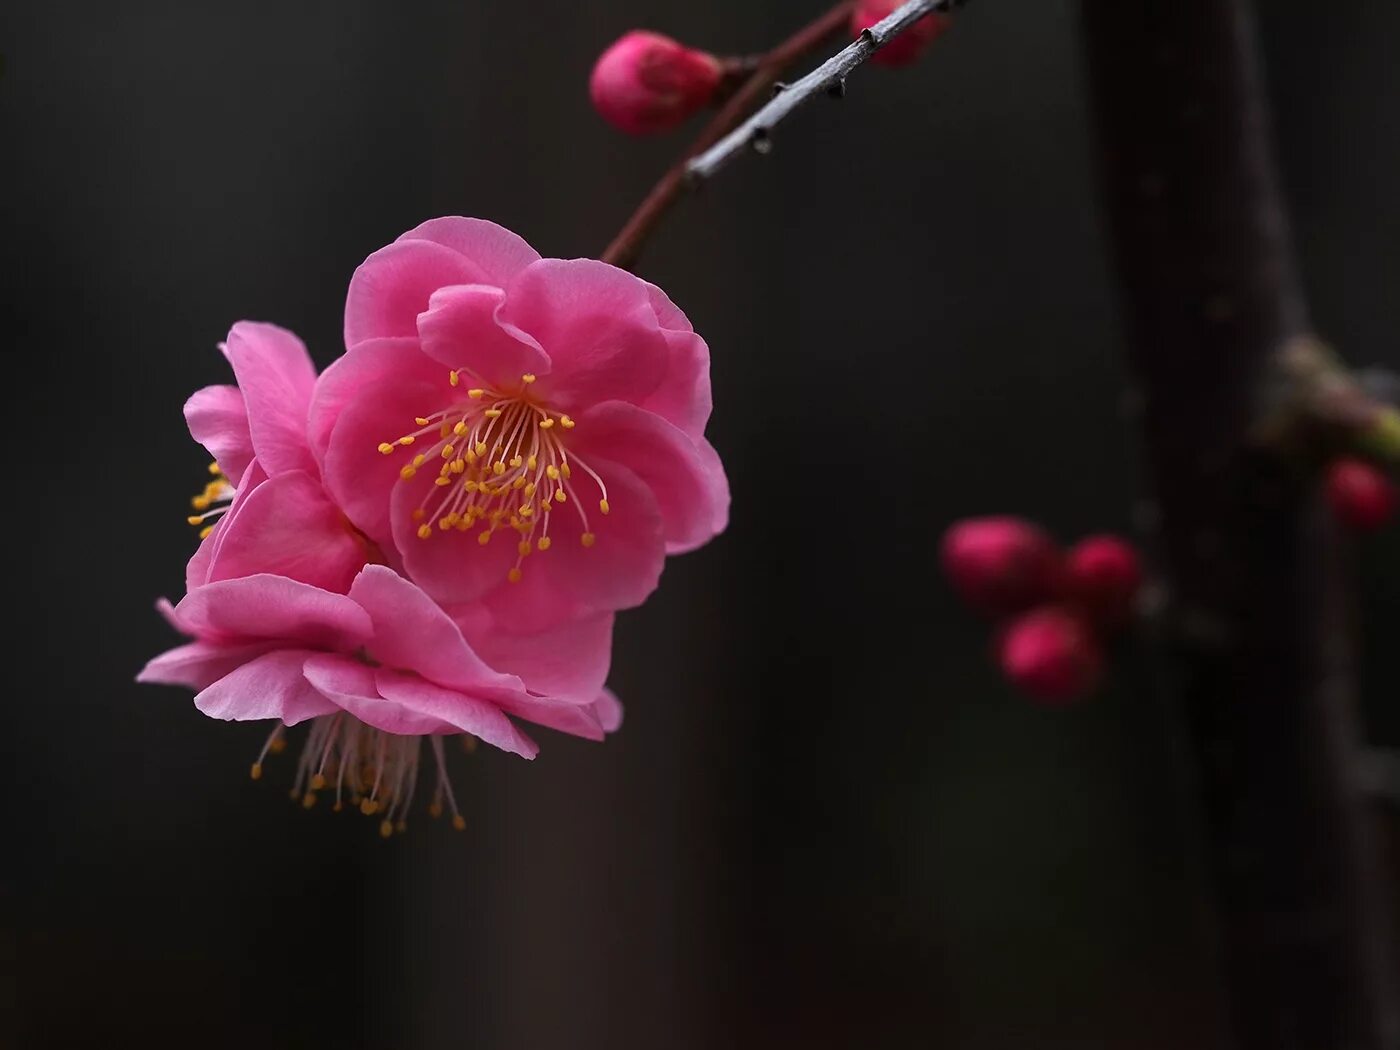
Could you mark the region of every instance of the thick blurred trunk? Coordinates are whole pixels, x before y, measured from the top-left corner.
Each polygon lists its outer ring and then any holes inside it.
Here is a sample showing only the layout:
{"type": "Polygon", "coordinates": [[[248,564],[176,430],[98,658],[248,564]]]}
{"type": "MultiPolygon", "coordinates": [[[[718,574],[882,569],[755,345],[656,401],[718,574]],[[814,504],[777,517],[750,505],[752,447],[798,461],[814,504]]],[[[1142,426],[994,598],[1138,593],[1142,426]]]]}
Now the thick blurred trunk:
{"type": "Polygon", "coordinates": [[[1251,444],[1250,435],[1280,345],[1307,330],[1308,319],[1270,154],[1266,108],[1254,55],[1250,12],[1243,0],[1083,0],[1090,79],[1099,124],[1102,177],[1123,292],[1123,316],[1142,390],[1147,449],[1157,497],[1169,608],[1171,676],[1191,734],[1219,921],[1224,973],[1238,1044],[1248,1050],[1393,1050],[1400,1045],[1400,984],[1393,963],[1394,928],[1386,907],[1389,876],[1379,857],[1368,803],[1358,784],[1348,591],[1327,521],[1306,472],[1251,444]]]}

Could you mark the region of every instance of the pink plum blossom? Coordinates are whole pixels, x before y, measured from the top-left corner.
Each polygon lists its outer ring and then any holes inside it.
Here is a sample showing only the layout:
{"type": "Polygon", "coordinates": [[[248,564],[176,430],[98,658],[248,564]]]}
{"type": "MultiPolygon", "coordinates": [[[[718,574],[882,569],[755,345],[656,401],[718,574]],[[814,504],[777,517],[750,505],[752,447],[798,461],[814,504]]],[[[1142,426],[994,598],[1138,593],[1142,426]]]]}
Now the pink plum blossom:
{"type": "MultiPolygon", "coordinates": [[[[367,565],[343,595],[280,575],[256,574],[197,585],[175,606],[162,605],[170,624],[193,640],[150,661],[137,680],[192,686],[198,710],[219,720],[278,720],[263,755],[281,739],[282,727],[313,721],[295,792],[312,805],[318,791],[334,788],[337,806],[346,795],[367,814],[383,813],[385,834],[404,820],[416,781],[422,737],[429,737],[438,766],[438,790],[456,810],[442,764],[441,735],[464,734],[529,759],[538,748],[512,721],[513,717],[597,741],[620,724],[621,705],[604,689],[613,617],[598,614],[529,638],[500,635],[482,609],[456,622],[418,588],[384,565],[367,565]]],[[[253,775],[261,775],[261,755],[253,775]]]]}
{"type": "Polygon", "coordinates": [[[202,543],[187,567],[187,588],[254,574],[278,575],[343,593],[365,563],[376,558],[371,546],[326,494],[307,437],[307,417],[317,374],[303,343],[289,331],[272,325],[244,321],[235,325],[221,348],[234,370],[238,385],[214,385],[199,390],[186,402],[185,413],[190,432],[214,457],[214,479],[193,502],[198,513],[190,522],[206,525],[202,543]]]}
{"type": "Polygon", "coordinates": [[[708,348],[679,309],[658,288],[618,268],[593,260],[541,259],[520,237],[488,221],[450,216],[426,222],[370,256],[354,274],[346,301],[346,353],[318,381],[310,409],[310,441],[331,496],[359,529],[434,600],[452,607],[475,602],[512,630],[530,632],[580,616],[638,605],[656,588],[666,555],[692,550],[715,536],[727,523],[729,492],[721,461],[703,434],[711,409],[708,348]]]}

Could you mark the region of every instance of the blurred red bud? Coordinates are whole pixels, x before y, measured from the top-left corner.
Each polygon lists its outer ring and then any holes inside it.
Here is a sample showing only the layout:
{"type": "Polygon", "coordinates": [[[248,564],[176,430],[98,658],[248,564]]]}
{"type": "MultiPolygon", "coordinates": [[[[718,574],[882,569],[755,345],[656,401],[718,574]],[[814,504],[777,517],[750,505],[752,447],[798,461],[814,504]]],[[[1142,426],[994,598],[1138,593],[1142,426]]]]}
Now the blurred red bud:
{"type": "MultiPolygon", "coordinates": [[[[951,18],[944,13],[930,12],[873,54],[869,61],[893,67],[910,64],[918,59],[929,44],[951,26],[951,18]]],[[[859,0],[852,13],[851,34],[856,35],[885,18],[902,5],[903,0],[859,0]]]]}
{"type": "Polygon", "coordinates": [[[632,135],[650,135],[675,128],[710,102],[721,80],[721,64],[712,54],[687,48],[671,38],[653,32],[634,30],[621,37],[599,57],[590,78],[590,93],[595,108],[610,124],[632,135]]]}
{"type": "Polygon", "coordinates": [[[1327,495],[1333,512],[1346,525],[1356,530],[1366,532],[1374,531],[1389,523],[1393,518],[1396,506],[1396,490],[1390,478],[1366,461],[1350,458],[1340,458],[1330,465],[1327,478],[1327,495]]]}
{"type": "Polygon", "coordinates": [[[1113,535],[1103,534],[1084,538],[1069,551],[1066,561],[1066,577],[1068,594],[1100,628],[1120,627],[1131,618],[1137,594],[1142,582],[1140,559],[1134,547],[1125,540],[1113,535]]]}
{"type": "Polygon", "coordinates": [[[957,591],[970,606],[990,615],[1003,615],[1017,612],[1056,596],[1062,570],[1061,556],[1053,540],[1036,525],[1016,517],[987,517],[960,521],[949,528],[943,537],[941,555],[942,567],[957,591]]]}
{"type": "Polygon", "coordinates": [[[1082,698],[1094,689],[1101,677],[1103,663],[1098,644],[1090,627],[1075,611],[1056,606],[1043,606],[1022,615],[1010,623],[1001,634],[998,647],[998,659],[1002,672],[1018,690],[1045,704],[1062,705],[1082,698]]]}

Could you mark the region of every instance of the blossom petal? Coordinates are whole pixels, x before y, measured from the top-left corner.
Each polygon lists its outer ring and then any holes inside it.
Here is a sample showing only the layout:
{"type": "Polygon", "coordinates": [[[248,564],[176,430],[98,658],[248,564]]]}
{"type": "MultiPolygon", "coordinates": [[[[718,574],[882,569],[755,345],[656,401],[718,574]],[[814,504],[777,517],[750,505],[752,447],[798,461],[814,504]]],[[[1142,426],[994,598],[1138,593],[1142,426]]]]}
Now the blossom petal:
{"type": "Polygon", "coordinates": [[[185,403],[184,414],[191,436],[210,453],[232,485],[237,486],[254,456],[245,400],[238,387],[231,385],[211,385],[198,390],[185,403]]]}
{"type": "Polygon", "coordinates": [[[417,336],[366,340],[335,360],[318,378],[312,397],[308,417],[308,439],[317,464],[324,464],[333,429],[343,411],[359,399],[376,399],[390,382],[401,380],[406,375],[414,377],[431,375],[435,379],[444,379],[439,370],[423,360],[417,336]]]}
{"type": "Polygon", "coordinates": [[[429,220],[400,236],[397,240],[423,240],[433,242],[458,252],[476,266],[479,272],[473,283],[483,283],[504,287],[515,274],[541,257],[523,238],[499,225],[487,220],[457,216],[446,216],[429,220]]]}
{"type": "Polygon", "coordinates": [[[503,709],[512,715],[535,724],[589,740],[600,741],[604,739],[605,733],[597,715],[593,704],[582,704],[550,698],[521,694],[499,704],[503,709]]]}
{"type": "Polygon", "coordinates": [[[602,516],[595,505],[588,509],[588,524],[596,539],[591,547],[582,546],[582,520],[565,504],[551,515],[550,534],[554,541],[548,553],[533,555],[524,572],[549,573],[554,586],[565,595],[596,611],[612,611],[639,605],[655,590],[666,558],[661,518],[652,494],[635,473],[620,465],[597,457],[588,463],[603,479],[609,488],[610,514],[602,516]]]}
{"type": "Polygon", "coordinates": [[[667,346],[668,365],[665,377],[655,391],[640,402],[641,407],[658,414],[698,441],[702,436],[712,410],[712,393],[710,375],[710,355],[708,345],[693,329],[688,319],[658,287],[648,284],[648,290],[652,306],[667,346]]]}
{"type": "Polygon", "coordinates": [[[302,342],[292,333],[275,325],[245,321],[234,325],[225,344],[225,352],[232,366],[246,404],[249,430],[254,451],[262,467],[271,476],[290,470],[315,470],[307,440],[307,412],[316,379],[315,368],[302,342]]]}
{"type": "Polygon", "coordinates": [[[365,340],[375,338],[417,336],[417,316],[425,310],[433,292],[445,286],[482,283],[482,269],[454,249],[427,240],[401,239],[373,253],[360,265],[352,276],[347,295],[344,331],[346,347],[353,348],[365,340]]]}
{"type": "Polygon", "coordinates": [[[290,726],[310,718],[336,712],[336,706],[311,685],[302,672],[306,660],[316,654],[305,650],[279,649],[246,663],[203,690],[195,698],[195,705],[203,713],[213,718],[242,721],[266,719],[277,719],[290,726]]]}
{"type": "Polygon", "coordinates": [[[439,289],[430,297],[428,309],[418,316],[418,328],[423,352],[449,369],[459,369],[495,388],[518,389],[523,374],[543,375],[550,370],[550,360],[533,338],[508,323],[499,320],[497,315],[505,299],[505,292],[497,287],[485,285],[460,285],[439,289]]]}
{"type": "Polygon", "coordinates": [[[679,553],[695,549],[722,531],[727,523],[730,498],[728,482],[718,457],[703,437],[697,442],[657,415],[622,402],[606,402],[586,412],[578,421],[576,444],[579,457],[590,464],[595,455],[627,466],[650,488],[661,514],[668,553],[679,553]]]}
{"type": "Polygon", "coordinates": [[[265,641],[231,645],[195,641],[169,650],[149,661],[136,678],[137,682],[188,686],[197,690],[202,690],[249,661],[267,652],[275,643],[265,641]]]}
{"type": "Polygon", "coordinates": [[[483,547],[478,535],[488,527],[480,522],[476,528],[463,532],[453,529],[444,530],[434,527],[427,538],[419,538],[413,513],[420,506],[435,507],[441,491],[433,483],[434,472],[426,471],[409,481],[399,481],[393,491],[390,504],[392,534],[408,576],[417,582],[440,603],[460,603],[474,601],[506,581],[508,572],[516,561],[518,536],[508,528],[503,528],[483,547]]]}
{"type": "Polygon", "coordinates": [[[614,693],[604,687],[600,692],[594,703],[595,714],[606,733],[616,732],[622,725],[624,713],[623,705],[614,693]]]}
{"type": "Polygon", "coordinates": [[[418,587],[383,565],[368,565],[359,573],[350,589],[350,597],[369,614],[374,634],[367,647],[375,660],[389,667],[413,671],[439,685],[476,692],[493,689],[512,691],[524,689],[518,678],[493,671],[469,646],[455,622],[418,587]]]}
{"type": "Polygon", "coordinates": [[[652,305],[648,285],[628,272],[595,260],[544,259],[524,269],[510,284],[501,318],[532,335],[551,358],[550,376],[541,378],[537,394],[554,408],[577,414],[598,401],[614,399],[640,403],[657,391],[668,370],[669,350],[652,305]]]}
{"type": "Polygon", "coordinates": [[[269,479],[255,458],[243,473],[242,479],[228,508],[216,521],[211,532],[203,538],[187,564],[186,571],[186,591],[209,582],[209,569],[223,541],[225,533],[237,518],[252,492],[269,479]]]}
{"type": "Polygon", "coordinates": [[[392,548],[393,536],[390,519],[390,493],[413,453],[405,447],[385,456],[378,450],[381,443],[391,443],[417,429],[413,419],[435,412],[452,402],[453,392],[446,369],[419,352],[402,356],[399,341],[377,340],[354,347],[337,367],[345,370],[340,377],[347,385],[356,382],[361,392],[345,405],[334,425],[324,463],[324,483],[336,503],[359,529],[387,550],[392,548]],[[345,375],[353,368],[359,378],[345,375]]]}
{"type": "Polygon", "coordinates": [[[373,630],[368,614],[348,597],[280,576],[261,574],[211,583],[191,590],[176,607],[173,616],[181,632],[206,640],[240,640],[273,639],[296,643],[308,648],[353,649],[367,642],[373,630]]]}
{"type": "Polygon", "coordinates": [[[366,547],[316,479],[300,470],[272,477],[249,494],[221,532],[220,541],[209,562],[206,583],[261,573],[278,575],[339,593],[345,592],[367,559],[366,547]]]}
{"type": "MultiPolygon", "coordinates": [[[[591,616],[595,611],[594,607],[561,590],[557,579],[549,570],[549,563],[536,554],[526,561],[521,582],[499,584],[480,599],[480,604],[489,616],[515,634],[548,632],[566,623],[591,616]]],[[[463,606],[453,606],[454,618],[463,606]]]]}
{"type": "Polygon", "coordinates": [[[514,725],[497,705],[426,681],[419,677],[379,668],[374,675],[380,696],[398,707],[405,717],[417,716],[426,719],[437,719],[456,730],[468,733],[502,750],[531,759],[538,753],[538,746],[514,725]]]}
{"type": "Polygon", "coordinates": [[[609,613],[591,615],[547,630],[528,634],[507,632],[484,607],[477,604],[456,619],[472,648],[493,668],[517,676],[530,692],[580,704],[590,704],[604,684],[609,670],[614,616],[609,613]]]}

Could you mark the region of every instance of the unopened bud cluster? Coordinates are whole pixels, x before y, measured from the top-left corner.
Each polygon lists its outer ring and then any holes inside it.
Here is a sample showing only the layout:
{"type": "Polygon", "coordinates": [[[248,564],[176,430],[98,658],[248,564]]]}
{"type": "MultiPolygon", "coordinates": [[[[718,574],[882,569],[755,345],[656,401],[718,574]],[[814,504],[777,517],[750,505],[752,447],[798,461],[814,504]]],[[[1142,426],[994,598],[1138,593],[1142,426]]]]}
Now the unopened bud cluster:
{"type": "Polygon", "coordinates": [[[1131,620],[1142,579],[1139,555],[1130,543],[1111,534],[1088,536],[1064,552],[1042,528],[1024,519],[1006,516],[966,519],[954,524],[943,537],[941,563],[952,585],[968,605],[997,622],[996,655],[1001,672],[1020,691],[1046,704],[1068,704],[1091,693],[1103,676],[1103,641],[1131,620]]]}

